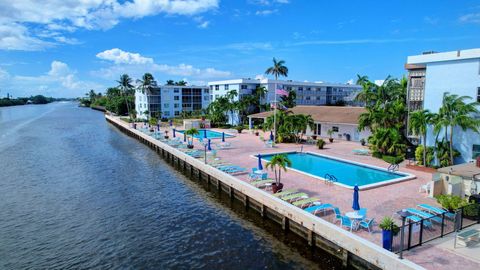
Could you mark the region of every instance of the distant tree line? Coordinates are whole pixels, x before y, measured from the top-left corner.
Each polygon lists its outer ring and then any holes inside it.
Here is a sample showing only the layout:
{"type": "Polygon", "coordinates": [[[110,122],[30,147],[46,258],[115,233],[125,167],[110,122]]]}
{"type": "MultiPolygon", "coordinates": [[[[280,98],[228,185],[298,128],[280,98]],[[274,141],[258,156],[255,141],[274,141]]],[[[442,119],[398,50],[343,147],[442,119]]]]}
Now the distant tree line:
{"type": "Polygon", "coordinates": [[[71,100],[73,99],[60,98],[46,97],[42,95],[34,95],[36,96],[25,97],[21,97],[13,99],[14,98],[4,98],[0,99],[0,107],[31,104],[47,104],[52,102],[59,101],[71,100]]]}

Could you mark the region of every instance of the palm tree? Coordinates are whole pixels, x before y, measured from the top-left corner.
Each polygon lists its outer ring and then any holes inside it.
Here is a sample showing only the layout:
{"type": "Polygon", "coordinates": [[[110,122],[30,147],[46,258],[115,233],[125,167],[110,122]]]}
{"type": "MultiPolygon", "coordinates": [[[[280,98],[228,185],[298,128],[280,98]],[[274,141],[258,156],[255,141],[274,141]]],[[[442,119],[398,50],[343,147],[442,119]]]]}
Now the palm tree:
{"type": "Polygon", "coordinates": [[[199,134],[199,132],[196,128],[192,128],[190,129],[185,131],[185,135],[190,136],[188,137],[187,138],[187,143],[190,148],[194,147],[193,146],[193,142],[194,136],[199,134]]]}
{"type": "Polygon", "coordinates": [[[174,81],[172,80],[167,80],[166,83],[166,85],[175,85],[174,81]]]}
{"type": "Polygon", "coordinates": [[[443,119],[441,121],[442,125],[445,129],[445,135],[447,135],[447,130],[448,128],[450,133],[449,148],[450,162],[453,166],[454,162],[454,150],[453,146],[454,128],[458,126],[464,131],[471,129],[472,130],[478,133],[480,125],[480,119],[476,119],[471,115],[480,113],[477,107],[480,104],[476,102],[467,103],[466,101],[471,99],[471,97],[465,96],[460,96],[446,92],[443,97],[442,106],[439,111],[439,115],[441,115],[443,119]]]}
{"type": "Polygon", "coordinates": [[[226,105],[226,107],[230,113],[231,122],[232,126],[233,124],[234,119],[233,118],[235,110],[237,110],[239,106],[239,102],[234,99],[238,96],[238,92],[235,90],[230,90],[225,96],[228,101],[228,102],[226,105]]]}
{"type": "Polygon", "coordinates": [[[117,82],[118,84],[119,82],[119,87],[121,90],[124,97],[127,109],[127,112],[129,116],[130,121],[131,120],[130,107],[130,105],[127,98],[129,95],[130,90],[133,89],[132,80],[129,76],[128,74],[123,74],[117,82]]]}
{"type": "MultiPolygon", "coordinates": [[[[280,76],[288,77],[288,68],[284,65],[286,61],[282,60],[277,61],[274,57],[273,60],[273,66],[268,68],[265,72],[265,74],[270,75],[268,74],[274,75],[276,81],[277,81],[280,76]]],[[[277,130],[276,125],[276,121],[275,116],[276,118],[276,113],[274,113],[274,143],[276,140],[277,130]]],[[[275,90],[274,88],[275,94],[275,110],[276,110],[278,104],[276,104],[277,103],[276,96],[277,96],[276,91],[276,82],[275,84],[275,90]]]]}
{"type": "Polygon", "coordinates": [[[423,153],[423,165],[425,166],[429,166],[426,162],[427,145],[426,144],[427,128],[430,123],[431,125],[432,117],[433,119],[433,114],[428,110],[418,110],[411,113],[410,114],[409,127],[410,131],[414,134],[422,137],[423,153]]]}
{"type": "Polygon", "coordinates": [[[288,158],[286,154],[278,154],[274,156],[273,156],[271,160],[266,164],[266,168],[269,168],[274,171],[275,175],[275,179],[277,187],[281,184],[281,172],[283,169],[286,173],[287,171],[287,167],[291,167],[292,163],[290,159],[288,158]]]}
{"type": "Polygon", "coordinates": [[[139,85],[138,87],[141,89],[142,93],[149,93],[153,87],[157,86],[157,84],[152,74],[150,73],[145,73],[142,77],[142,79],[138,79],[137,82],[139,85]]]}

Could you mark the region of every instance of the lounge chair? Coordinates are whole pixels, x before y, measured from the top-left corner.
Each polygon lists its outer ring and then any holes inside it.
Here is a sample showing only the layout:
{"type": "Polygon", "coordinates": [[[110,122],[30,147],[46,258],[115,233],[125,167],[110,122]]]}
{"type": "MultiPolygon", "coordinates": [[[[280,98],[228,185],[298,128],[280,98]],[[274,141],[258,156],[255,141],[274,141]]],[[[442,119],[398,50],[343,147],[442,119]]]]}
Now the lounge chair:
{"type": "Polygon", "coordinates": [[[439,217],[423,211],[417,210],[419,209],[411,208],[407,208],[407,211],[413,214],[414,215],[418,216],[425,219],[430,219],[438,223],[441,223],[442,221],[443,220],[439,217]]]}
{"type": "Polygon", "coordinates": [[[369,151],[365,149],[353,149],[352,152],[353,154],[360,155],[369,155],[369,151]]]}
{"type": "Polygon", "coordinates": [[[371,228],[373,224],[374,219],[373,218],[371,219],[364,219],[360,221],[358,225],[362,228],[367,229],[369,233],[371,232],[371,228]]]}
{"type": "Polygon", "coordinates": [[[293,193],[295,194],[286,195],[288,196],[281,197],[281,199],[288,202],[292,202],[294,201],[308,198],[308,194],[304,193],[293,193]]]}
{"type": "Polygon", "coordinates": [[[221,143],[217,144],[217,146],[218,148],[223,150],[227,149],[231,149],[232,147],[231,143],[225,142],[223,143],[221,143]]]}
{"type": "Polygon", "coordinates": [[[298,191],[297,189],[287,189],[285,190],[284,190],[280,192],[273,194],[272,195],[279,198],[285,196],[295,193],[299,192],[298,191]]]}
{"type": "Polygon", "coordinates": [[[256,187],[261,188],[259,187],[264,187],[275,182],[273,179],[269,179],[265,180],[261,180],[250,182],[250,184],[256,187]]]}
{"type": "Polygon", "coordinates": [[[320,199],[313,197],[311,198],[309,198],[301,200],[296,201],[292,203],[293,205],[301,208],[305,208],[313,204],[320,204],[320,199]]]}
{"type": "Polygon", "coordinates": [[[265,142],[265,146],[269,148],[273,148],[274,146],[274,142],[271,140],[269,140],[265,142]]]}
{"type": "Polygon", "coordinates": [[[353,228],[353,223],[349,218],[345,216],[341,216],[341,226],[343,227],[348,227],[351,232],[353,228]]]}
{"type": "Polygon", "coordinates": [[[469,229],[471,230],[463,231],[457,234],[455,243],[454,248],[456,248],[457,244],[458,244],[462,245],[466,247],[468,246],[470,242],[479,241],[480,237],[480,230],[478,229],[469,229]]]}
{"type": "MultiPolygon", "coordinates": [[[[412,222],[416,223],[421,221],[422,219],[420,217],[416,216],[408,216],[406,219],[411,222],[412,222]]],[[[423,223],[424,227],[428,228],[432,228],[433,226],[433,225],[430,221],[426,220],[424,220],[423,223]]]]}
{"type": "Polygon", "coordinates": [[[320,211],[322,211],[323,212],[329,209],[333,208],[333,205],[327,203],[327,204],[318,205],[312,206],[309,207],[304,209],[304,210],[313,214],[314,215],[318,214],[316,213],[320,211]]]}
{"type": "Polygon", "coordinates": [[[446,210],[426,204],[418,204],[417,207],[418,207],[433,214],[443,214],[448,218],[453,219],[455,218],[455,214],[453,213],[451,213],[446,210]]]}

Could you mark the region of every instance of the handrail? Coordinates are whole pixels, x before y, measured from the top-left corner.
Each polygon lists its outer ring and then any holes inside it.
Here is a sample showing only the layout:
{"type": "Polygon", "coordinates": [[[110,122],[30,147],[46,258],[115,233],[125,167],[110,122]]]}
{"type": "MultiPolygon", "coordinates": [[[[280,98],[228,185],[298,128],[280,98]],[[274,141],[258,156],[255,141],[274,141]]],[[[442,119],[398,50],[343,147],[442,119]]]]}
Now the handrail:
{"type": "Polygon", "coordinates": [[[394,172],[399,170],[399,164],[390,164],[388,168],[386,169],[389,171],[394,172]]]}
{"type": "Polygon", "coordinates": [[[328,181],[329,182],[338,182],[338,180],[334,175],[327,173],[326,173],[324,177],[326,182],[328,181]]]}

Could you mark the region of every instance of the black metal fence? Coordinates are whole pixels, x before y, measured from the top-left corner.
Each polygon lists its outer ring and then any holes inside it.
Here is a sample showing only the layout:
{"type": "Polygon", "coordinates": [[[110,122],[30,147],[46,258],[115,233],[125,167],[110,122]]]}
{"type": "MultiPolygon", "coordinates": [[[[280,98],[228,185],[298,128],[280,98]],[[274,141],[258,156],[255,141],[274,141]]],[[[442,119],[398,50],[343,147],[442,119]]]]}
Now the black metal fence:
{"type": "Polygon", "coordinates": [[[432,216],[428,218],[422,218],[415,222],[409,221],[406,222],[405,226],[400,226],[400,229],[398,233],[392,237],[392,252],[400,252],[402,247],[401,238],[402,230],[404,233],[403,246],[403,250],[408,250],[431,240],[442,237],[455,231],[456,227],[460,230],[478,223],[480,223],[480,204],[471,204],[461,208],[455,213],[451,213],[449,212],[432,216]]]}

